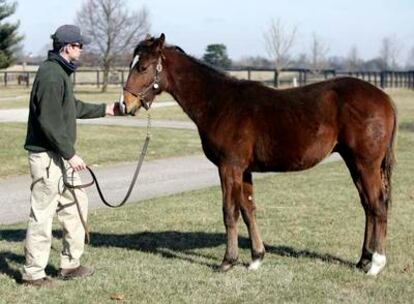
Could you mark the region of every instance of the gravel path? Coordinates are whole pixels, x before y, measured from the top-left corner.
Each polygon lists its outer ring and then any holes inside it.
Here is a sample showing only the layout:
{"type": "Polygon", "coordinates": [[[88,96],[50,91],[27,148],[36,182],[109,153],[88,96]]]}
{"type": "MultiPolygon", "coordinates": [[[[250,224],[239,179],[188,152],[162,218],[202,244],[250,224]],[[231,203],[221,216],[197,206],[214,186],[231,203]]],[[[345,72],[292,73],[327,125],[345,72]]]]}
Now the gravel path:
{"type": "MultiPolygon", "coordinates": [[[[204,155],[198,155],[163,159],[150,161],[144,161],[136,186],[128,202],[138,202],[146,199],[219,185],[219,179],[216,167],[206,159],[204,155]]],[[[30,179],[28,175],[4,180],[0,180],[0,224],[9,224],[24,221],[28,218],[30,206],[30,179]]],[[[136,163],[129,163],[105,167],[94,167],[95,171],[105,195],[110,202],[118,203],[124,196],[133,174],[136,163]]],[[[136,119],[125,117],[113,117],[89,120],[79,120],[78,123],[136,126],[146,126],[146,120],[136,119]]],[[[0,122],[27,122],[28,111],[20,109],[0,110],[0,122]]],[[[155,120],[151,123],[155,127],[190,129],[197,129],[192,122],[174,121],[160,121],[155,120]]],[[[91,209],[106,207],[102,204],[94,186],[87,190],[91,209]]],[[[324,161],[332,161],[340,159],[340,155],[334,154],[324,161]]],[[[91,178],[86,173],[82,173],[84,183],[91,178]]],[[[260,178],[268,174],[254,174],[254,178],[260,178]]]]}
{"type": "MultiPolygon", "coordinates": [[[[219,180],[217,168],[202,155],[163,159],[144,162],[134,190],[131,195],[129,202],[138,202],[146,199],[219,185],[219,180]]],[[[26,220],[28,216],[30,205],[29,201],[30,195],[30,179],[28,175],[0,181],[0,224],[7,224],[19,222],[26,220]]],[[[119,203],[124,196],[131,180],[136,164],[132,163],[105,167],[95,167],[94,170],[103,190],[104,194],[110,202],[119,203]]],[[[90,204],[90,209],[105,207],[101,202],[95,187],[87,188],[90,204]]],[[[334,154],[324,161],[334,161],[340,159],[340,155],[334,154]]],[[[83,182],[87,182],[91,178],[86,173],[82,173],[83,182]]],[[[261,174],[255,173],[253,178],[260,178],[270,174],[261,174]]]]}

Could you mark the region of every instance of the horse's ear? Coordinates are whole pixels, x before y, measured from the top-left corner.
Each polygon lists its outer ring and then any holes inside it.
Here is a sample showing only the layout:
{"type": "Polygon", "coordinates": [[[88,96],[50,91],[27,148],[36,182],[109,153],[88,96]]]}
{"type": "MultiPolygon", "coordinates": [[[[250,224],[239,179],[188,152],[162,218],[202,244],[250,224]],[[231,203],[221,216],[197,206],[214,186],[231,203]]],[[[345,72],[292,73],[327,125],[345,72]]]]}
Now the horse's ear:
{"type": "Polygon", "coordinates": [[[164,45],[165,39],[165,34],[163,33],[162,32],[159,38],[160,42],[161,40],[164,45]]]}
{"type": "Polygon", "coordinates": [[[148,32],[145,37],[145,40],[149,40],[151,37],[151,36],[148,32]]]}
{"type": "Polygon", "coordinates": [[[159,51],[164,47],[165,39],[165,35],[163,32],[157,40],[157,44],[156,47],[157,51],[159,51]]]}

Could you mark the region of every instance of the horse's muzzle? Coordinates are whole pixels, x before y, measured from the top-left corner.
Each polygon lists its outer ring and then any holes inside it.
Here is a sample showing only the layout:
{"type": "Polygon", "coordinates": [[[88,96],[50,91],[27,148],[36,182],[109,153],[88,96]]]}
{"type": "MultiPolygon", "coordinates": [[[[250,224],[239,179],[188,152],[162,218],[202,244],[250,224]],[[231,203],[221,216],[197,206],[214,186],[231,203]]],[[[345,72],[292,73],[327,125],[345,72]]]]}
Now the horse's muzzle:
{"type": "Polygon", "coordinates": [[[124,100],[124,95],[122,94],[121,93],[118,104],[119,112],[122,114],[120,115],[124,115],[128,114],[126,112],[126,106],[124,100]]]}

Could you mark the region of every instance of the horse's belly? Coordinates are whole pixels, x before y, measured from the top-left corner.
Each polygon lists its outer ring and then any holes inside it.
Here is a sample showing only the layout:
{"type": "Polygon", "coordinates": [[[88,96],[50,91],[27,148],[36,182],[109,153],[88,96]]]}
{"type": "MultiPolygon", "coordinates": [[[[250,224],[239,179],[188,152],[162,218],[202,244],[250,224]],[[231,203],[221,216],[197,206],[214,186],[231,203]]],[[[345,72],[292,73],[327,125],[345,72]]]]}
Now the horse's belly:
{"type": "Polygon", "coordinates": [[[271,171],[276,172],[280,172],[299,171],[308,169],[314,166],[320,162],[324,159],[324,157],[320,158],[314,158],[292,157],[280,157],[280,158],[267,161],[259,161],[255,162],[251,168],[252,171],[265,172],[269,172],[271,171]]]}
{"type": "Polygon", "coordinates": [[[268,146],[264,153],[257,153],[254,163],[255,170],[260,171],[274,171],[281,172],[306,170],[316,165],[329,155],[330,155],[336,143],[333,137],[329,136],[324,138],[319,138],[306,145],[295,144],[293,145],[286,145],[277,144],[272,146],[268,146]]]}

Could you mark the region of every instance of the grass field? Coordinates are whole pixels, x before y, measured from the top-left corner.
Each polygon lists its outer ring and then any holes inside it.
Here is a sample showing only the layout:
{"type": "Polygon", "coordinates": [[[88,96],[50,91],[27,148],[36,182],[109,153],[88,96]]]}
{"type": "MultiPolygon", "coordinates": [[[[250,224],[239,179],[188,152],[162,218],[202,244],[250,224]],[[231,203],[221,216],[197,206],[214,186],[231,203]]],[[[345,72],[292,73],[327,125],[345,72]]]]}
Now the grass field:
{"type": "MultiPolygon", "coordinates": [[[[77,151],[87,164],[107,165],[122,162],[132,162],[137,160],[146,136],[146,128],[110,126],[80,125],[78,128],[78,138],[77,151]]],[[[26,125],[21,123],[0,123],[0,162],[3,164],[0,167],[0,178],[24,174],[28,174],[27,153],[23,148],[26,134],[26,125]]],[[[147,155],[146,160],[156,159],[183,155],[202,154],[199,137],[197,132],[192,130],[182,130],[159,128],[152,128],[151,132],[152,137],[147,155]]]]}
{"type": "MultiPolygon", "coordinates": [[[[220,262],[225,248],[221,210],[221,196],[219,187],[146,201],[117,210],[94,210],[89,218],[92,228],[92,241],[84,257],[84,262],[97,268],[96,276],[83,280],[68,282],[58,282],[58,288],[51,290],[28,289],[16,283],[20,276],[20,268],[24,262],[22,244],[25,233],[25,225],[0,226],[0,303],[112,303],[110,297],[116,293],[122,295],[125,303],[411,303],[414,296],[413,279],[414,255],[412,218],[414,213],[414,162],[411,149],[414,143],[414,133],[402,131],[399,140],[399,163],[394,175],[394,200],[389,223],[388,248],[388,266],[378,278],[369,277],[352,267],[359,255],[363,232],[363,212],[347,170],[341,162],[322,165],[306,172],[278,175],[256,181],[256,198],[259,206],[258,221],[268,251],[263,266],[256,272],[248,271],[245,266],[250,257],[246,228],[240,223],[240,264],[227,274],[216,273],[215,268],[220,262]]],[[[55,237],[48,271],[52,274],[57,270],[61,234],[56,226],[55,237]]]]}
{"type": "MultiPolygon", "coordinates": [[[[91,212],[92,241],[84,256],[83,263],[97,267],[97,273],[93,277],[83,280],[58,283],[58,288],[51,290],[39,290],[26,288],[15,282],[20,280],[20,270],[24,262],[23,243],[25,232],[25,224],[0,226],[0,303],[113,303],[110,297],[116,294],[124,298],[123,303],[412,303],[414,296],[414,174],[414,161],[412,148],[414,144],[413,116],[414,92],[396,90],[390,92],[398,105],[402,127],[398,135],[397,154],[398,161],[393,178],[393,203],[390,213],[387,246],[388,264],[383,273],[376,278],[369,277],[352,267],[359,257],[363,236],[364,218],[356,190],[346,168],[342,162],[329,163],[303,172],[276,175],[255,181],[256,199],[258,206],[258,222],[267,251],[263,266],[257,271],[247,271],[246,266],[250,259],[249,244],[245,226],[240,222],[240,264],[226,274],[216,273],[215,268],[221,261],[225,248],[221,209],[221,193],[218,187],[149,200],[117,210],[97,210],[91,212]]],[[[53,275],[57,271],[61,239],[60,228],[56,225],[50,262],[47,271],[53,275]]],[[[192,145],[196,154],[199,146],[194,130],[185,140],[194,141],[192,145]]],[[[85,151],[99,145],[87,141],[81,150],[85,151]]],[[[99,151],[110,149],[115,144],[109,144],[99,151]]],[[[129,134],[138,128],[125,128],[129,134]]],[[[176,135],[168,134],[168,142],[176,135]]],[[[12,124],[17,130],[23,125],[12,124]]]]}
{"type": "MultiPolygon", "coordinates": [[[[75,86],[75,94],[76,98],[86,102],[97,103],[110,103],[118,100],[122,90],[120,87],[112,86],[108,87],[108,91],[106,93],[102,93],[98,87],[92,86],[75,86]]],[[[29,102],[30,96],[30,92],[31,88],[27,88],[23,86],[10,86],[6,87],[1,87],[0,104],[0,109],[4,109],[27,108],[29,102]]],[[[172,100],[172,97],[168,94],[164,93],[157,97],[157,101],[161,102],[168,100],[172,100]]]]}

